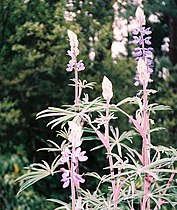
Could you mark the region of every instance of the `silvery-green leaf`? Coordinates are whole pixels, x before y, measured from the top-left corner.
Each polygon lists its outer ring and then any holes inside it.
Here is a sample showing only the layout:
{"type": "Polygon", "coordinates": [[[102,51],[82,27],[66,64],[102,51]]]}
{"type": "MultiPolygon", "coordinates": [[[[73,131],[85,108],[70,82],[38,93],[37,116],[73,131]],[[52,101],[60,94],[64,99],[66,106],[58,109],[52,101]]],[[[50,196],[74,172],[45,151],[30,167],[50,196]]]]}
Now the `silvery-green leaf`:
{"type": "Polygon", "coordinates": [[[56,210],[62,209],[65,210],[71,210],[71,206],[68,204],[60,200],[56,199],[46,199],[49,201],[57,203],[61,205],[62,206],[55,209],[56,210]]]}

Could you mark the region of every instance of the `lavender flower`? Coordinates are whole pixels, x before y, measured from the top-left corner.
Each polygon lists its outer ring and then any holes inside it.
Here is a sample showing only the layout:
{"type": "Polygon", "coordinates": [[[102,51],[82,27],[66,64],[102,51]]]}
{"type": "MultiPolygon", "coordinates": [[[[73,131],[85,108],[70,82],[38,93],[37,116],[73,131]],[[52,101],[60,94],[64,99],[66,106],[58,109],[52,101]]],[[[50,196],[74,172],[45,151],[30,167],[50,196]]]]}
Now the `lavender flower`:
{"type": "Polygon", "coordinates": [[[87,160],[88,158],[89,157],[85,156],[86,151],[82,151],[81,153],[81,148],[79,147],[75,150],[74,157],[73,159],[77,159],[76,158],[81,162],[83,162],[87,160]]]}
{"type": "Polygon", "coordinates": [[[84,183],[85,181],[86,180],[82,178],[82,175],[80,175],[75,172],[73,178],[74,183],[75,187],[79,188],[77,187],[79,187],[79,183],[84,183]]]}
{"type": "Polygon", "coordinates": [[[67,66],[66,71],[70,72],[73,71],[74,68],[76,63],[74,60],[70,60],[69,63],[68,65],[67,63],[67,66]]]}
{"type": "Polygon", "coordinates": [[[62,168],[61,167],[60,172],[63,172],[61,181],[63,182],[63,188],[65,188],[69,186],[70,178],[69,176],[70,174],[69,170],[64,169],[66,168],[62,168]]]}
{"type": "MultiPolygon", "coordinates": [[[[70,183],[71,177],[70,178],[71,173],[70,171],[64,168],[61,168],[60,171],[61,172],[63,173],[62,176],[61,182],[63,182],[63,188],[67,188],[68,187],[70,183]]],[[[79,187],[79,183],[84,183],[85,181],[85,179],[81,177],[83,176],[77,173],[76,172],[76,167],[74,167],[73,179],[74,185],[75,187],[79,187]]]]}
{"type": "Polygon", "coordinates": [[[63,163],[67,163],[68,162],[71,155],[71,150],[70,152],[69,148],[66,147],[66,149],[65,147],[61,153],[63,155],[61,156],[60,161],[63,163]]]}
{"type": "Polygon", "coordinates": [[[61,153],[63,155],[61,156],[60,161],[63,163],[67,163],[70,159],[72,156],[72,160],[75,164],[77,159],[78,160],[81,162],[83,162],[87,160],[89,158],[85,155],[86,151],[81,151],[81,149],[79,146],[72,155],[71,150],[70,152],[69,148],[66,147],[66,149],[65,147],[61,153]]]}
{"type": "Polygon", "coordinates": [[[145,26],[144,26],[146,22],[145,20],[145,16],[143,11],[139,6],[136,11],[136,21],[138,26],[137,27],[133,32],[133,40],[131,43],[139,46],[134,49],[133,55],[135,56],[135,60],[138,61],[140,60],[137,65],[137,73],[135,79],[136,80],[134,84],[136,85],[136,86],[145,84],[146,85],[153,80],[150,79],[150,75],[153,71],[153,52],[152,54],[153,49],[154,48],[150,47],[151,43],[151,36],[149,36],[152,32],[150,28],[151,27],[145,28],[145,26]],[[145,72],[143,72],[140,69],[141,66],[142,68],[145,72]],[[142,61],[143,59],[144,61],[144,62],[142,61]],[[146,66],[146,67],[144,66],[145,64],[146,66]]]}
{"type": "Polygon", "coordinates": [[[85,69],[85,67],[81,59],[77,64],[74,60],[71,59],[69,62],[69,64],[67,64],[67,66],[66,71],[70,72],[74,70],[76,66],[77,71],[81,71],[85,69]]]}
{"type": "Polygon", "coordinates": [[[85,67],[82,60],[81,60],[75,65],[77,66],[77,70],[80,71],[84,70],[85,68],[85,67]]]}

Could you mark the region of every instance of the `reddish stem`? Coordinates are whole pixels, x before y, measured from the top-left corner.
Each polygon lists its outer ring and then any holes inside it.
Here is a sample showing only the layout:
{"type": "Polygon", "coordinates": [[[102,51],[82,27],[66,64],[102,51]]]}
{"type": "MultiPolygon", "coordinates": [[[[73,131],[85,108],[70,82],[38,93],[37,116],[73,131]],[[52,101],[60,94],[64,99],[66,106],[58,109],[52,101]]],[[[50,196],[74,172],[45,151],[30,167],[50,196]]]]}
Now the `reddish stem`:
{"type": "MultiPolygon", "coordinates": [[[[73,158],[71,158],[71,189],[72,203],[72,210],[75,210],[76,199],[75,196],[75,191],[74,176],[74,165],[73,158]]],[[[75,150],[74,146],[73,148],[72,146],[72,154],[74,154],[75,150]]]]}
{"type": "MultiPolygon", "coordinates": [[[[175,173],[172,173],[168,182],[163,192],[163,194],[165,194],[170,186],[172,181],[173,181],[173,179],[175,175],[175,173]]],[[[154,209],[154,210],[158,210],[158,206],[160,206],[165,202],[160,198],[159,197],[158,203],[154,209]]],[[[171,168],[174,169],[174,166],[171,168]]]]}
{"type": "Polygon", "coordinates": [[[109,119],[110,121],[109,117],[110,119],[109,110],[109,104],[110,100],[107,100],[106,103],[106,116],[105,131],[105,139],[107,143],[107,147],[106,148],[108,153],[108,157],[110,169],[111,178],[112,182],[112,189],[113,193],[114,205],[114,209],[118,208],[117,207],[117,204],[115,200],[115,180],[114,175],[113,160],[111,153],[111,150],[109,140],[109,119]]]}
{"type": "MultiPolygon", "coordinates": [[[[79,173],[79,164],[77,159],[75,164],[75,166],[73,161],[71,158],[71,188],[72,204],[72,210],[75,210],[76,200],[75,190],[74,177],[74,168],[76,165],[76,172],[79,173]]],[[[75,106],[75,111],[78,111],[79,98],[78,97],[78,70],[76,66],[74,70],[75,76],[75,102],[74,100],[75,106]]],[[[73,145],[72,149],[72,153],[73,155],[75,151],[75,147],[73,145]]],[[[80,196],[78,191],[76,188],[78,197],[80,196]]],[[[75,61],[77,64],[77,60],[75,56],[75,61]]],[[[78,188],[80,187],[80,183],[78,187],[78,188]]]]}
{"type": "MultiPolygon", "coordinates": [[[[145,133],[145,136],[143,136],[142,154],[143,161],[143,165],[146,166],[150,163],[150,139],[149,124],[149,120],[148,105],[147,92],[146,87],[147,89],[147,83],[146,85],[144,81],[143,88],[143,106],[142,119],[143,117],[142,123],[142,127],[145,133]]],[[[141,210],[146,210],[144,209],[150,210],[150,199],[148,195],[149,191],[149,189],[151,182],[150,176],[147,174],[145,174],[144,181],[144,194],[142,203],[141,210]]]]}

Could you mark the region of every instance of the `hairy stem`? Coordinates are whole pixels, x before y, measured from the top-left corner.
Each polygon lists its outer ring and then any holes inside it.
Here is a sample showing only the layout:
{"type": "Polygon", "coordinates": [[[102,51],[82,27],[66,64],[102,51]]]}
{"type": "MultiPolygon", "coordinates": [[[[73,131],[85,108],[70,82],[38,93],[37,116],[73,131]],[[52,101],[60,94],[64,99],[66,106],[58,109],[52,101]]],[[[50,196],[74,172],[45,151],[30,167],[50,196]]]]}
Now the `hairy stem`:
{"type": "MultiPolygon", "coordinates": [[[[75,210],[76,199],[75,196],[75,192],[74,177],[74,162],[72,157],[71,162],[71,190],[72,204],[72,210],[75,210]]],[[[73,148],[72,146],[72,154],[74,154],[75,150],[74,146],[73,148]]]]}
{"type": "MultiPolygon", "coordinates": [[[[148,105],[147,92],[147,88],[146,90],[147,85],[145,84],[143,84],[143,106],[142,119],[143,117],[142,124],[143,130],[145,131],[145,135],[143,138],[142,153],[143,161],[143,165],[146,166],[150,163],[150,140],[149,123],[149,118],[148,105]]],[[[151,181],[150,181],[151,179],[149,175],[147,174],[145,174],[144,181],[144,194],[142,203],[141,210],[146,210],[144,209],[150,210],[150,199],[148,195],[149,191],[149,189],[151,181]]]]}
{"type": "Polygon", "coordinates": [[[108,153],[108,157],[110,169],[111,178],[112,182],[112,187],[114,202],[114,209],[118,208],[117,207],[117,204],[114,197],[115,193],[115,180],[114,175],[113,160],[111,153],[111,150],[109,140],[109,119],[110,121],[109,117],[110,119],[109,110],[109,100],[107,100],[106,103],[106,116],[105,131],[105,138],[108,144],[107,143],[107,148],[106,148],[108,153]]]}
{"type": "Polygon", "coordinates": [[[74,71],[75,71],[75,104],[76,110],[77,112],[79,100],[78,95],[78,71],[76,67],[74,71]]]}
{"type": "MultiPolygon", "coordinates": [[[[75,111],[77,112],[79,109],[78,105],[79,103],[79,93],[78,88],[79,90],[78,83],[78,78],[79,80],[78,75],[78,70],[76,66],[74,70],[75,76],[75,102],[74,100],[75,106],[75,111]]],[[[75,162],[76,166],[76,171],[79,175],[79,163],[77,158],[76,160],[76,164],[75,162]]],[[[79,191],[78,190],[79,186],[80,188],[80,184],[79,182],[77,189],[76,187],[77,195],[78,198],[81,196],[79,191]]],[[[77,63],[77,58],[76,61],[77,63]]],[[[75,152],[75,147],[74,150],[75,152]]],[[[74,154],[73,152],[72,154],[74,154]]]]}
{"type": "MultiPolygon", "coordinates": [[[[148,82],[144,80],[143,85],[143,104],[142,119],[142,123],[141,125],[144,131],[145,136],[144,134],[142,137],[143,141],[142,146],[142,161],[144,166],[147,166],[150,162],[150,137],[149,118],[148,104],[147,91],[147,86],[148,82]]],[[[146,210],[144,209],[150,210],[150,199],[148,195],[149,191],[151,177],[147,174],[145,174],[144,181],[144,194],[141,206],[141,210],[146,210]]],[[[143,59],[146,63],[145,56],[145,49],[144,36],[142,32],[143,30],[142,26],[140,29],[140,34],[142,42],[142,47],[143,59]]]]}
{"type": "MultiPolygon", "coordinates": [[[[164,195],[164,193],[165,195],[172,182],[175,175],[175,173],[172,173],[166,186],[162,194],[164,195]]],[[[160,198],[159,197],[158,203],[154,209],[154,210],[158,210],[158,206],[160,206],[165,202],[160,198]]],[[[174,166],[171,168],[174,169],[174,166]]]]}

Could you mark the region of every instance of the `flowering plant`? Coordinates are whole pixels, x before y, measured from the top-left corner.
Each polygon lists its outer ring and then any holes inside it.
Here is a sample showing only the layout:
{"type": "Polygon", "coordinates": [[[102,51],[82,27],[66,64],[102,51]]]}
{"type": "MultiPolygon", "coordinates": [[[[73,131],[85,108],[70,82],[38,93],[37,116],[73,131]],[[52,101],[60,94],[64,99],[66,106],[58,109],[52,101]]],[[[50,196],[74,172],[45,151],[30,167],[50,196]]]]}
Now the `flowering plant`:
{"type": "MultiPolygon", "coordinates": [[[[81,210],[86,209],[105,210],[128,209],[133,210],[138,205],[140,210],[161,209],[162,205],[169,204],[173,207],[177,205],[176,195],[174,188],[174,178],[176,173],[175,164],[177,160],[177,149],[170,147],[158,146],[154,146],[151,141],[151,133],[160,128],[151,129],[151,124],[155,123],[149,116],[159,110],[169,110],[169,106],[159,105],[155,103],[149,104],[148,96],[157,92],[148,88],[148,83],[153,81],[150,77],[153,71],[153,50],[151,46],[151,29],[145,27],[146,22],[144,12],[139,6],[136,11],[136,21],[137,27],[133,32],[133,39],[132,44],[138,45],[135,49],[134,53],[137,64],[137,72],[135,78],[135,85],[141,88],[135,97],[129,97],[115,104],[110,103],[113,96],[113,89],[111,81],[104,75],[102,85],[102,94],[103,98],[100,97],[90,101],[87,94],[82,94],[83,88],[92,88],[94,84],[79,80],[78,73],[86,68],[81,60],[77,61],[79,43],[76,34],[68,29],[68,35],[71,49],[67,51],[71,59],[66,69],[69,72],[74,71],[75,77],[72,81],[74,81],[75,95],[74,105],[69,105],[67,109],[51,107],[37,114],[37,119],[47,117],[55,117],[47,124],[53,128],[60,124],[62,129],[58,134],[65,139],[59,146],[55,141],[50,141],[53,147],[40,149],[50,152],[57,152],[58,154],[50,166],[46,161],[32,164],[27,168],[31,170],[16,180],[22,183],[19,193],[39,180],[47,176],[61,172],[63,188],[71,187],[71,204],[55,199],[48,199],[61,205],[57,209],[64,209],[81,210]],[[79,167],[80,162],[87,161],[88,158],[86,152],[82,150],[83,134],[89,131],[94,133],[96,138],[100,140],[101,145],[93,149],[105,147],[108,164],[107,169],[111,172],[107,175],[101,176],[95,172],[83,174],[80,174],[79,167]],[[134,130],[126,131],[120,135],[118,127],[113,128],[110,124],[112,119],[116,119],[117,112],[124,114],[134,126],[134,130]],[[82,189],[81,185],[85,180],[86,175],[98,179],[99,183],[94,192],[82,189]],[[120,106],[125,103],[136,104],[138,108],[133,116],[124,111],[120,106]],[[141,151],[132,148],[135,135],[141,136],[141,151]],[[106,195],[102,193],[100,186],[106,183],[110,186],[106,195]],[[96,119],[92,117],[96,115],[96,119]]],[[[92,140],[94,137],[88,137],[92,140]]]]}

